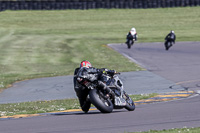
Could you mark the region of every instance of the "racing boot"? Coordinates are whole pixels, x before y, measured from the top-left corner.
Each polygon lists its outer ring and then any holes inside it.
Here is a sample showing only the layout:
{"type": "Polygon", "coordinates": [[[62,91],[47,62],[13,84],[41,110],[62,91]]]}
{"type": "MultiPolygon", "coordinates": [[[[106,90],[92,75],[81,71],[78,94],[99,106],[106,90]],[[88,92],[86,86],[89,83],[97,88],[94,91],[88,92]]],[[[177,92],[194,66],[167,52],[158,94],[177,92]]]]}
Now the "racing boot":
{"type": "Polygon", "coordinates": [[[91,104],[90,100],[89,99],[88,97],[85,102],[84,100],[84,102],[82,106],[81,105],[82,110],[86,113],[89,111],[91,104]]]}

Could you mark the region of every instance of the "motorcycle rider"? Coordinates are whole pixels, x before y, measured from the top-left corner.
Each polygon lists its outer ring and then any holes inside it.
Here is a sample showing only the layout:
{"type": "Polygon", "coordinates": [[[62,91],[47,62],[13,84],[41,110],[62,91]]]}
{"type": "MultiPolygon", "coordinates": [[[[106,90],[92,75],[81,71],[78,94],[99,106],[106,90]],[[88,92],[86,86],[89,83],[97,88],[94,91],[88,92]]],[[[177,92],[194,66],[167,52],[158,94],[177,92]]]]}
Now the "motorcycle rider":
{"type": "Polygon", "coordinates": [[[114,95],[112,91],[105,83],[107,79],[106,78],[103,74],[106,73],[113,74],[117,72],[114,70],[109,70],[104,68],[100,69],[94,68],[89,61],[85,60],[80,63],[80,67],[75,69],[74,74],[74,89],[79,100],[80,105],[83,111],[86,113],[88,112],[91,105],[91,103],[88,97],[89,91],[86,87],[80,84],[77,79],[78,77],[78,75],[83,75],[88,79],[91,81],[93,81],[97,80],[97,84],[101,89],[105,90],[108,95],[114,95]]]}
{"type": "Polygon", "coordinates": [[[129,40],[131,40],[135,39],[136,42],[137,40],[137,36],[138,38],[136,30],[134,27],[132,28],[131,29],[128,33],[126,39],[127,39],[126,44],[127,44],[129,40]]]}
{"type": "Polygon", "coordinates": [[[167,51],[174,43],[175,45],[176,36],[173,30],[169,31],[171,32],[165,37],[166,42],[165,40],[165,47],[167,51]],[[168,42],[170,42],[170,45],[168,45],[168,42]],[[172,45],[172,43],[173,43],[173,44],[172,45]]]}

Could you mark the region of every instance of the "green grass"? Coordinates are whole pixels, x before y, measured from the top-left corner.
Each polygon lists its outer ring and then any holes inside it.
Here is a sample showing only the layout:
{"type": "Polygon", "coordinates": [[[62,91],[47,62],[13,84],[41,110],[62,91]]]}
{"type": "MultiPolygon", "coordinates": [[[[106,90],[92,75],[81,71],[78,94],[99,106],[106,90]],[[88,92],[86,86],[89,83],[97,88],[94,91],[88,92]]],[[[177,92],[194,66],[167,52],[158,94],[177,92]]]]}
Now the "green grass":
{"type": "Polygon", "coordinates": [[[151,130],[144,132],[127,132],[130,133],[199,133],[200,131],[200,127],[196,128],[189,128],[186,127],[182,128],[178,128],[166,130],[156,131],[158,130],[151,130]]]}
{"type": "Polygon", "coordinates": [[[125,36],[132,26],[136,27],[139,38],[139,42],[163,42],[166,35],[172,28],[177,36],[177,41],[199,41],[200,21],[200,7],[185,7],[183,8],[169,8],[147,9],[105,9],[83,10],[73,10],[41,11],[10,11],[0,12],[0,88],[6,88],[12,83],[16,81],[33,78],[54,76],[61,75],[69,75],[73,74],[74,68],[79,66],[80,62],[85,59],[89,60],[94,66],[99,68],[104,67],[122,72],[127,71],[138,71],[143,69],[113,50],[107,47],[106,44],[111,43],[121,43],[125,42],[125,36]]]}
{"type": "Polygon", "coordinates": [[[20,114],[30,114],[43,113],[55,111],[59,111],[73,109],[78,109],[80,108],[79,104],[78,99],[66,99],[62,100],[58,100],[44,101],[26,102],[20,103],[0,104],[0,117],[5,116],[10,116],[20,114]]]}

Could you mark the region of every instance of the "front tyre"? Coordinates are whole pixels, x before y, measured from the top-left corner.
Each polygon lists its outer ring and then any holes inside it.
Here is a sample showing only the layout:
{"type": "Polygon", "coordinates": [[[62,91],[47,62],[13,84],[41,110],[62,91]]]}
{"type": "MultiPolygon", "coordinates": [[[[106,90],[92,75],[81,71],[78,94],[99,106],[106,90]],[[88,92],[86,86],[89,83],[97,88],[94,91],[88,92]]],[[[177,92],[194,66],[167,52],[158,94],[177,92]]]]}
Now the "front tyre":
{"type": "Polygon", "coordinates": [[[129,111],[134,111],[135,109],[135,105],[133,101],[125,91],[124,92],[123,96],[126,102],[126,104],[125,108],[129,111]]]}
{"type": "Polygon", "coordinates": [[[168,50],[169,48],[169,41],[167,39],[165,42],[165,49],[168,50]]]}
{"type": "Polygon", "coordinates": [[[90,99],[90,100],[95,107],[103,113],[111,113],[113,109],[113,104],[109,98],[105,98],[101,92],[96,89],[92,89],[92,91],[91,89],[89,93],[90,99]]]}
{"type": "Polygon", "coordinates": [[[130,39],[127,44],[129,50],[131,47],[132,41],[130,39]]]}

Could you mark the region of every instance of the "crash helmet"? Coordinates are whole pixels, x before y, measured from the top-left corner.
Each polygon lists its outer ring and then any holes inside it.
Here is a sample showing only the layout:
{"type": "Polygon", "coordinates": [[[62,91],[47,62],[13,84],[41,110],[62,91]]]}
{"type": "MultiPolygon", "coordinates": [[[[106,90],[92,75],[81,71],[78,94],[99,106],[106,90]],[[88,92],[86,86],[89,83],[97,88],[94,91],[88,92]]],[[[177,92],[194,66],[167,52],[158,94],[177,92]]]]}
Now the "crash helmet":
{"type": "Polygon", "coordinates": [[[134,32],[137,30],[133,27],[132,29],[131,27],[131,31],[134,32]]]}
{"type": "Polygon", "coordinates": [[[85,60],[80,63],[80,67],[86,67],[87,68],[92,67],[91,63],[89,61],[85,60]]]}

